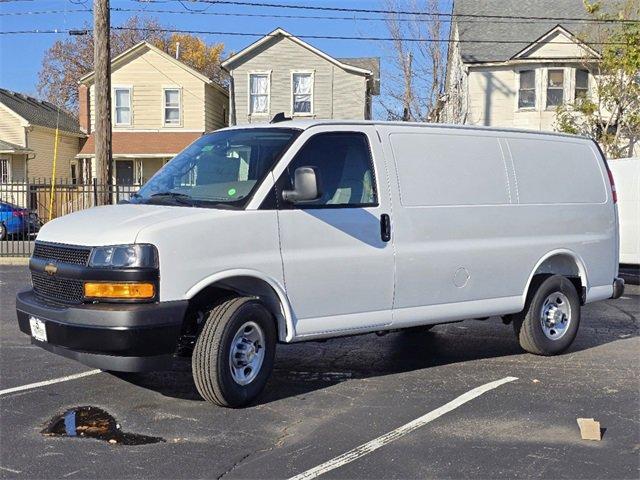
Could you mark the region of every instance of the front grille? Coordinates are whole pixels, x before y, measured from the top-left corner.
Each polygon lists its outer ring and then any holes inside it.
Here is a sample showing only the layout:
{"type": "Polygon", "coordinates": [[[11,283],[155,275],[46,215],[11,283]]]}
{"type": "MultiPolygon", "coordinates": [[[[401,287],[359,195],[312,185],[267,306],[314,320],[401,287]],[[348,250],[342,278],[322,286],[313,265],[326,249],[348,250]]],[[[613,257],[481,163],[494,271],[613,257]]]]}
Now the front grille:
{"type": "Polygon", "coordinates": [[[36,242],[33,253],[33,258],[41,258],[46,260],[50,260],[62,263],[81,265],[86,266],[89,260],[91,249],[87,247],[79,247],[36,242]]]}
{"type": "Polygon", "coordinates": [[[33,288],[36,295],[44,300],[59,304],[78,304],[83,302],[83,282],[77,279],[63,278],[59,278],[42,273],[36,272],[31,272],[33,288]]]}

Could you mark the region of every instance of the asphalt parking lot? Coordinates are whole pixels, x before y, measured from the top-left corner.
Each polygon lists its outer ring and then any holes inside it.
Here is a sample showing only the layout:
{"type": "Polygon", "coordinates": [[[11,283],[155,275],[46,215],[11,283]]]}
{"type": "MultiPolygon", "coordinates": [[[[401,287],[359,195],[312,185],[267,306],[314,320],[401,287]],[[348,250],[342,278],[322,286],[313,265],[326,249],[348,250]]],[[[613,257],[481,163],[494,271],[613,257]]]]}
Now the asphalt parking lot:
{"type": "Polygon", "coordinates": [[[495,318],[438,326],[428,333],[395,332],[383,337],[371,335],[321,342],[279,347],[274,375],[265,393],[254,406],[238,410],[222,409],[202,402],[194,388],[188,363],[177,363],[177,371],[118,376],[101,372],[58,383],[4,393],[8,389],[89,371],[86,367],[30,345],[29,339],[18,331],[14,311],[14,293],[29,283],[26,266],[0,266],[0,478],[287,478],[302,474],[313,479],[314,468],[338,457],[342,459],[321,478],[639,478],[640,447],[640,286],[630,285],[622,299],[585,306],[577,340],[568,353],[557,357],[537,357],[520,351],[511,329],[495,318]],[[91,439],[45,437],[39,433],[51,417],[75,406],[97,406],[113,415],[124,431],[162,437],[166,442],[129,447],[91,439]],[[402,428],[473,389],[507,377],[517,377],[416,428],[402,428]],[[577,417],[594,417],[605,430],[601,442],[580,440],[577,417]],[[367,443],[390,432],[376,450],[367,443]],[[365,445],[347,458],[339,455],[365,445]]]}

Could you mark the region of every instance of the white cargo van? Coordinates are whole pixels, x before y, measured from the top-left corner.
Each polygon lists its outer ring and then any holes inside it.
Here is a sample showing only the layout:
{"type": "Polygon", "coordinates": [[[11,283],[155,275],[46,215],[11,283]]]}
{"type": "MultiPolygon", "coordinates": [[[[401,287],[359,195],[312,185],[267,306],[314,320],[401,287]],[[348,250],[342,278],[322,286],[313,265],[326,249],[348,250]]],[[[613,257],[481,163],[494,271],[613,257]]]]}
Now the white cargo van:
{"type": "Polygon", "coordinates": [[[615,181],[618,200],[620,240],[620,264],[640,265],[640,158],[626,158],[622,159],[609,160],[609,165],[615,181]]]}
{"type": "Polygon", "coordinates": [[[39,233],[30,265],[33,288],[16,296],[20,328],[40,347],[104,370],[134,371],[164,368],[176,353],[191,354],[195,384],[204,398],[219,405],[241,406],[260,394],[272,369],[276,344],[432,325],[472,318],[503,316],[505,323],[512,323],[522,348],[535,354],[550,355],[565,351],[577,335],[582,304],[621,296],[625,284],[618,277],[618,223],[612,186],[604,158],[593,140],[571,136],[453,126],[373,122],[285,121],[271,124],[226,128],[201,137],[159,171],[127,204],[87,209],[46,224],[39,233]]]}

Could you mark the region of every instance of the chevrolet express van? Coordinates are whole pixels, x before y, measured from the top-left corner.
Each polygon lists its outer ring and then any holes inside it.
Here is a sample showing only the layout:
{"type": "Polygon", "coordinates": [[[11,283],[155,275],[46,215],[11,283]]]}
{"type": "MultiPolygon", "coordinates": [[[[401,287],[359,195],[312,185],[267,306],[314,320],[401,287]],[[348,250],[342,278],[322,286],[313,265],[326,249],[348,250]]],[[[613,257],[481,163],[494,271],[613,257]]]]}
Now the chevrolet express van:
{"type": "Polygon", "coordinates": [[[166,368],[175,354],[191,354],[194,382],[202,398],[222,406],[241,406],[253,400],[263,388],[272,369],[276,344],[434,325],[466,319],[499,316],[512,325],[523,349],[534,354],[553,355],[568,349],[577,334],[582,304],[621,296],[625,284],[618,277],[618,225],[614,186],[603,157],[593,140],[572,136],[457,126],[375,122],[285,121],[270,124],[232,127],[204,135],[169,162],[125,204],[87,209],[47,223],[40,231],[30,263],[33,288],[16,296],[20,329],[42,348],[104,370],[137,371],[166,368]]]}

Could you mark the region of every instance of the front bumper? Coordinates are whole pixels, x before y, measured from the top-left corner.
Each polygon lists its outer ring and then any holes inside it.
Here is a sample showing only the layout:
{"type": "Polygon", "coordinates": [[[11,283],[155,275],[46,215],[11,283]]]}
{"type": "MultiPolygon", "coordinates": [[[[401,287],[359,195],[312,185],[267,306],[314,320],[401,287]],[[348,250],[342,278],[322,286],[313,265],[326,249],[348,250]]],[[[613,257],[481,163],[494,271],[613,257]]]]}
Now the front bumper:
{"type": "Polygon", "coordinates": [[[130,372],[165,369],[169,367],[176,348],[188,302],[184,301],[163,302],[147,304],[86,304],[61,307],[48,304],[37,298],[32,289],[18,293],[16,300],[16,307],[20,331],[31,335],[29,319],[32,316],[46,322],[47,342],[41,342],[31,338],[33,343],[52,352],[81,362],[89,366],[106,370],[130,372]]]}

